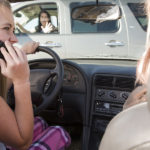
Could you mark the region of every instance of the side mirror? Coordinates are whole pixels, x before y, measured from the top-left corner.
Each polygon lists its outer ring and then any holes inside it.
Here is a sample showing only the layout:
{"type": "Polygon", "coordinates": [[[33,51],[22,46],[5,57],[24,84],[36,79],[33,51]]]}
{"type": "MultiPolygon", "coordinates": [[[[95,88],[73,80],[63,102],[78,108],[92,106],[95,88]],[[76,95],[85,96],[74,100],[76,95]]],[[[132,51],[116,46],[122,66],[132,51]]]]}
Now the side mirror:
{"type": "Polygon", "coordinates": [[[14,14],[16,18],[17,17],[19,18],[23,16],[18,12],[14,14]]]}
{"type": "Polygon", "coordinates": [[[93,23],[100,23],[105,21],[116,20],[120,18],[121,18],[121,16],[120,9],[118,5],[94,5],[90,6],[86,5],[88,6],[83,6],[74,8],[72,11],[72,19],[83,21],[88,22],[86,21],[93,23]]]}

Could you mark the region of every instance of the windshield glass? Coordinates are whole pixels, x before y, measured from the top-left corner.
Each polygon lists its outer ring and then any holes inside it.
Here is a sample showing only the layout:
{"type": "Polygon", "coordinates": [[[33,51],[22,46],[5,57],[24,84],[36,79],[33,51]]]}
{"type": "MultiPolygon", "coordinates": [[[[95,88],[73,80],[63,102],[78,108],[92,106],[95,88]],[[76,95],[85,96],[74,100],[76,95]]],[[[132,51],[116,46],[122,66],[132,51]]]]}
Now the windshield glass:
{"type": "MultiPolygon", "coordinates": [[[[16,25],[15,32],[19,40],[20,45],[27,41],[33,40],[40,42],[40,45],[49,47],[53,49],[61,58],[66,59],[108,59],[135,60],[139,60],[145,49],[146,34],[147,26],[147,18],[145,12],[144,1],[138,0],[111,0],[103,0],[98,2],[94,0],[72,0],[56,1],[50,0],[49,2],[45,0],[38,0],[40,1],[20,2],[13,6],[14,17],[16,25]],[[41,18],[40,15],[42,11],[46,12],[48,14],[47,21],[41,18]],[[50,28],[45,26],[46,22],[50,23],[49,24],[50,28]]],[[[41,54],[37,57],[46,57],[46,55],[41,54]]]]}

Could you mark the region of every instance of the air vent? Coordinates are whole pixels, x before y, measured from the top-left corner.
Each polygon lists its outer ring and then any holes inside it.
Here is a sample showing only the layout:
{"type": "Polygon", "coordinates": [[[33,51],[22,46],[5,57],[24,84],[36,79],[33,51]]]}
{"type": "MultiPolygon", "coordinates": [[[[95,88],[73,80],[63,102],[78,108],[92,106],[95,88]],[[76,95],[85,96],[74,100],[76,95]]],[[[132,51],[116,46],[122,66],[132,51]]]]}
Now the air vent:
{"type": "Polygon", "coordinates": [[[115,86],[119,88],[128,89],[133,89],[134,87],[135,79],[130,77],[131,78],[125,77],[116,77],[116,79],[115,86]]]}
{"type": "Polygon", "coordinates": [[[109,87],[113,87],[113,77],[111,76],[96,76],[95,79],[95,85],[109,87]]]}
{"type": "Polygon", "coordinates": [[[118,88],[123,90],[125,89],[132,90],[134,88],[135,78],[131,77],[127,76],[129,77],[124,76],[112,75],[114,76],[102,75],[96,75],[94,82],[96,86],[105,87],[111,88],[111,87],[115,88],[119,89],[118,88]]]}

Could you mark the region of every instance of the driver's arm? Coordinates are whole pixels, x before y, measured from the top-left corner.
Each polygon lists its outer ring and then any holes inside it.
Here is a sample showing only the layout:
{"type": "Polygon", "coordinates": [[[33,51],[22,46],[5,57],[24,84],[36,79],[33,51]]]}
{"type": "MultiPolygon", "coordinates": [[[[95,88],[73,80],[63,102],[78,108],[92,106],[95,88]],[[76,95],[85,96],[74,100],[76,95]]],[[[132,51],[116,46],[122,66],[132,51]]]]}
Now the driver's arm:
{"type": "Polygon", "coordinates": [[[0,114],[0,121],[1,125],[0,130],[0,141],[4,143],[20,150],[23,150],[28,149],[32,141],[33,121],[33,112],[31,100],[30,84],[29,77],[30,73],[28,64],[27,59],[24,52],[18,48],[16,48],[12,47],[10,42],[6,41],[5,43],[8,50],[8,53],[5,48],[1,49],[1,51],[4,56],[5,60],[1,59],[0,60],[1,73],[7,78],[11,79],[13,82],[14,87],[15,103],[15,109],[13,112],[2,97],[0,97],[0,107],[1,105],[0,114]]]}

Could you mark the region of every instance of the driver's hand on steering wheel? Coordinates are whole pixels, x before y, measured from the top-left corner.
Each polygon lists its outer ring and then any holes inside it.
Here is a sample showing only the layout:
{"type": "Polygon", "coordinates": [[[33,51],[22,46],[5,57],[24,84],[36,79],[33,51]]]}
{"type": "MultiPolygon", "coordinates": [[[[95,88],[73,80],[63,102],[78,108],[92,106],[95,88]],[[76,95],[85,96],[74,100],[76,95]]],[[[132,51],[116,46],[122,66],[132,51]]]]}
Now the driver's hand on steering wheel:
{"type": "Polygon", "coordinates": [[[30,54],[35,53],[36,50],[39,45],[39,42],[31,41],[32,42],[28,42],[23,45],[21,49],[27,54],[30,54]]]}

